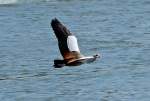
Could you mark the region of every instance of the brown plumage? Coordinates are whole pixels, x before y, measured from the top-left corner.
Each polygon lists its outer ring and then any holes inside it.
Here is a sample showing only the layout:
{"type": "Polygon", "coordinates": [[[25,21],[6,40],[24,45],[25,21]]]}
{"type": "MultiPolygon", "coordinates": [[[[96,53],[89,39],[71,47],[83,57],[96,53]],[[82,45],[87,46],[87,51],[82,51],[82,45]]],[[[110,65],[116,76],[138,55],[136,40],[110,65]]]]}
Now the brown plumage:
{"type": "Polygon", "coordinates": [[[90,63],[94,61],[99,57],[100,57],[100,56],[96,54],[96,55],[86,57],[81,54],[78,48],[77,40],[73,34],[73,33],[70,32],[59,20],[55,18],[51,21],[51,25],[57,38],[58,42],[59,49],[61,54],[63,58],[63,60],[54,60],[54,66],[58,68],[58,67],[62,67],[66,65],[69,66],[75,66],[80,65],[84,63],[90,63]]]}
{"type": "Polygon", "coordinates": [[[62,54],[63,57],[66,62],[72,61],[73,59],[77,59],[83,57],[83,55],[81,55],[81,53],[77,51],[71,51],[68,49],[67,42],[67,37],[71,35],[72,35],[74,34],[70,32],[59,20],[55,18],[55,19],[52,20],[51,25],[57,38],[58,42],[59,49],[61,54],[62,54]]]}

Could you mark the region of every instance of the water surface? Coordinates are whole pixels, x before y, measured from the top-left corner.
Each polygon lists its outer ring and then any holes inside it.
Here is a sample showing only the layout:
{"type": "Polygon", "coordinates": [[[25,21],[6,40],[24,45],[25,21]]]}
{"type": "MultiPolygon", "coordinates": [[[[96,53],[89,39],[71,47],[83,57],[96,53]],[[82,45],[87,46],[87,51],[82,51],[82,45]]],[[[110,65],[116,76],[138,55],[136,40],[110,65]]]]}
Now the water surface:
{"type": "Polygon", "coordinates": [[[0,0],[0,100],[5,101],[72,101],[150,101],[150,67],[150,16],[150,2],[147,0],[108,0],[110,1],[102,0],[30,0],[0,0]],[[53,59],[61,57],[58,50],[57,41],[50,26],[50,20],[55,17],[56,17],[62,21],[78,38],[81,51],[85,55],[89,55],[97,53],[101,53],[101,59],[91,64],[87,64],[72,68],[68,67],[57,69],[53,68],[53,59]]]}

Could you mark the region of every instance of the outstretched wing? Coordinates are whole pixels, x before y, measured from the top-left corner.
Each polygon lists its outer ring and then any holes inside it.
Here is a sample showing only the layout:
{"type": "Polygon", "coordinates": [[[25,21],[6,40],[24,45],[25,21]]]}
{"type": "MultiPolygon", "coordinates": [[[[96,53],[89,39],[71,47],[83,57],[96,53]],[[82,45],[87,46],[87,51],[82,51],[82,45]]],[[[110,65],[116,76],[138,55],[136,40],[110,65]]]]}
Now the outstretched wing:
{"type": "Polygon", "coordinates": [[[59,20],[55,18],[55,20],[54,18],[51,22],[51,25],[58,40],[59,49],[64,59],[64,60],[75,59],[83,57],[80,53],[79,46],[78,48],[77,38],[63,25],[59,20]]]}

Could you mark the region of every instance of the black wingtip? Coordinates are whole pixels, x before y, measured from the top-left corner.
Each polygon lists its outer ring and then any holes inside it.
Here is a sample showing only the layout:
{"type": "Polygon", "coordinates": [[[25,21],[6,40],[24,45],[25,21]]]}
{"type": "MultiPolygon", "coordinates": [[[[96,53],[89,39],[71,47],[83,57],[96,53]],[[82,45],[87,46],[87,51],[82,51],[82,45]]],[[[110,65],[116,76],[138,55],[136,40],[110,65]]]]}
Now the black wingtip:
{"type": "Polygon", "coordinates": [[[53,18],[55,19],[52,19],[51,24],[53,26],[56,24],[60,23],[60,22],[57,18],[53,18]]]}
{"type": "Polygon", "coordinates": [[[56,18],[55,18],[51,20],[51,26],[56,36],[59,40],[63,38],[65,38],[70,35],[72,35],[72,33],[70,33],[70,32],[60,21],[56,18]]]}

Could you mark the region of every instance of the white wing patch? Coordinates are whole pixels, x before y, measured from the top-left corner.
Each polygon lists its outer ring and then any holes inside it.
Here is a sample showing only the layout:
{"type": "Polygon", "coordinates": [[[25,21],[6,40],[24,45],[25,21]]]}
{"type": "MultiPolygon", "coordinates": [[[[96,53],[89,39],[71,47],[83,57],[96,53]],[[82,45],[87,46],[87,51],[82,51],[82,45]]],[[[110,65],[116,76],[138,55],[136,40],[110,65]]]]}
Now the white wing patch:
{"type": "Polygon", "coordinates": [[[68,36],[67,40],[67,44],[70,51],[76,51],[80,52],[78,45],[77,38],[75,36],[71,35],[72,36],[68,36]]]}

